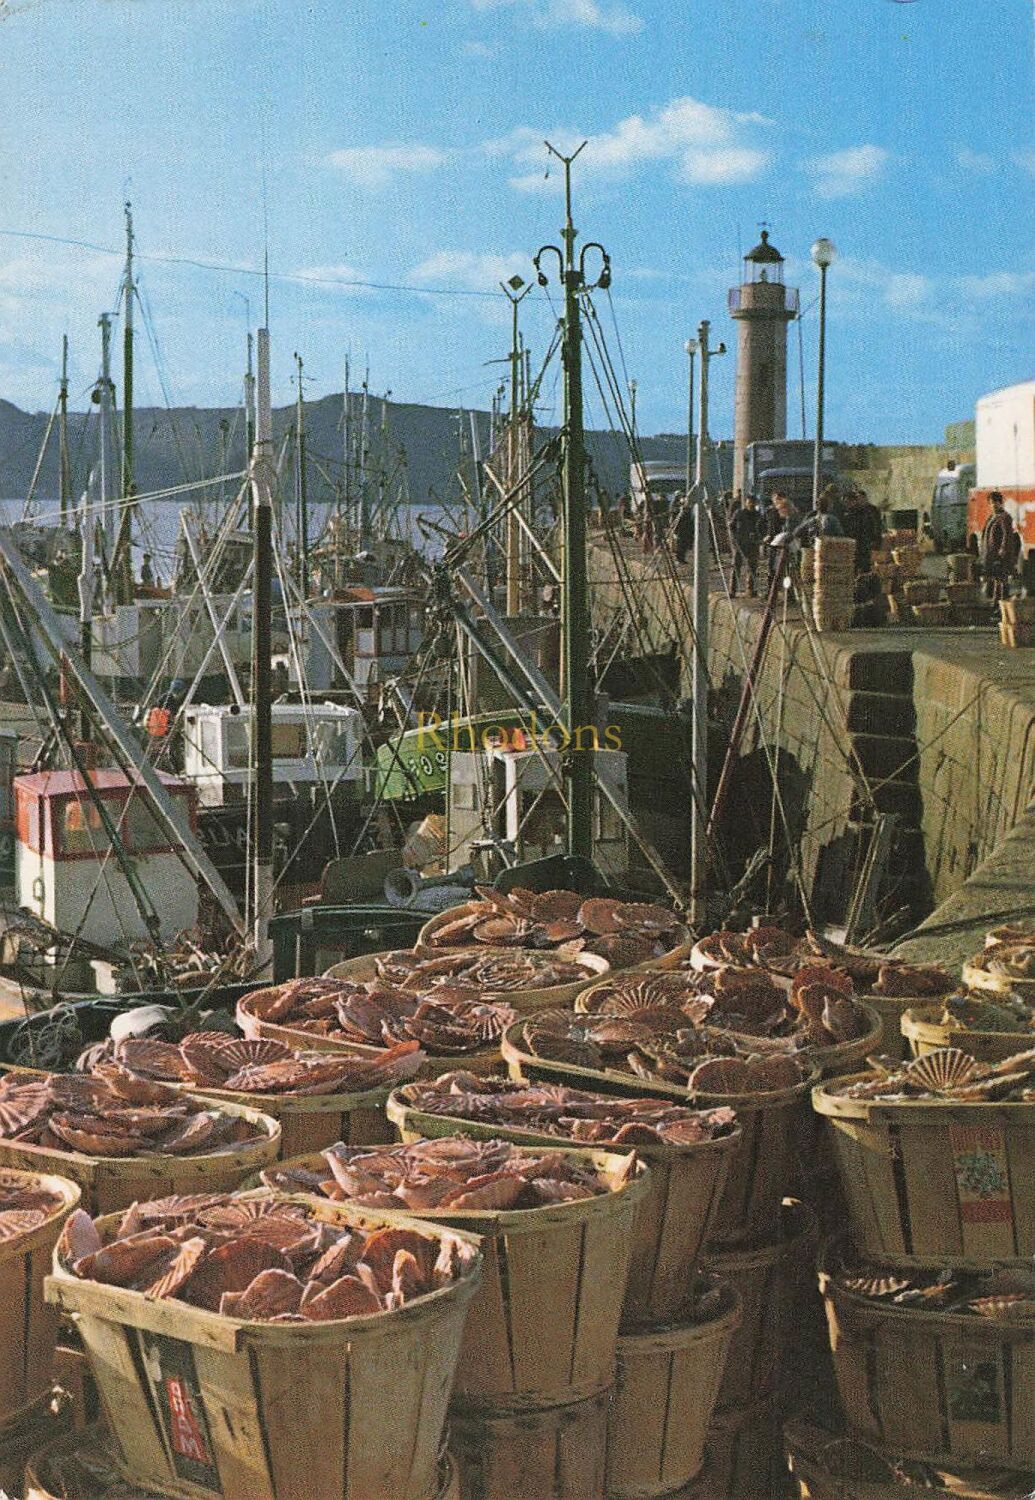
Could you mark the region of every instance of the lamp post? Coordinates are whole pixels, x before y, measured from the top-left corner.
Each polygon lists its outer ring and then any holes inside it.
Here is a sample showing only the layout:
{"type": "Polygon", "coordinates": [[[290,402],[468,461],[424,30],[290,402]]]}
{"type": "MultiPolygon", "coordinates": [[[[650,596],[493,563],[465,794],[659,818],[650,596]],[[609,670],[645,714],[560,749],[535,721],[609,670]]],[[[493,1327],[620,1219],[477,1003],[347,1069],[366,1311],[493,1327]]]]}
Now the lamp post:
{"type": "Polygon", "coordinates": [[[819,327],[817,393],[817,405],[813,470],[813,485],[812,506],[816,510],[821,488],[822,454],[824,434],[826,295],[826,280],[827,272],[837,255],[835,244],[827,238],[818,238],[811,247],[811,257],[820,274],[819,327]]]}

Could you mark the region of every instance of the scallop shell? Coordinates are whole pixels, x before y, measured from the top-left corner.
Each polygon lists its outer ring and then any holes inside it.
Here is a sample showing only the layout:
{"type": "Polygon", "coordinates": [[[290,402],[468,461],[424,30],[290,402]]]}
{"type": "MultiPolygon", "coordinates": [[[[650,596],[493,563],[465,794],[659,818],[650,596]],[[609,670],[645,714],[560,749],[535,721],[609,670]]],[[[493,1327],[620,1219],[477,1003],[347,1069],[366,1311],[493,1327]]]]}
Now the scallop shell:
{"type": "Polygon", "coordinates": [[[583,898],[576,892],[558,889],[542,892],[536,895],[532,907],[532,914],[537,922],[548,923],[564,921],[579,925],[577,920],[583,898]]]}
{"type": "Polygon", "coordinates": [[[801,1065],[794,1057],[784,1055],[754,1058],[749,1060],[752,1090],[767,1091],[778,1091],[800,1085],[806,1075],[801,1065]]]}
{"type": "Polygon", "coordinates": [[[314,1283],[319,1289],[314,1296],[304,1295],[300,1307],[304,1318],[314,1321],[330,1321],[356,1316],[365,1316],[382,1312],[381,1298],[367,1286],[357,1276],[343,1276],[325,1289],[314,1283]]]}
{"type": "Polygon", "coordinates": [[[6,1243],[29,1233],[46,1222],[48,1215],[41,1209],[10,1209],[0,1212],[0,1243],[6,1243]]]}
{"type": "Polygon", "coordinates": [[[292,1050],[280,1042],[270,1039],[249,1040],[242,1038],[228,1040],[220,1046],[215,1055],[218,1062],[229,1075],[249,1066],[261,1066],[291,1058],[292,1050]]]}
{"type": "Polygon", "coordinates": [[[584,930],[600,935],[615,933],[622,931],[622,925],[617,916],[621,903],[615,900],[606,898],[588,898],[581,903],[577,915],[577,921],[584,930]]]}
{"type": "Polygon", "coordinates": [[[1035,1317],[1035,1301],[1022,1293],[1012,1294],[999,1293],[975,1299],[968,1304],[968,1309],[985,1317],[1015,1319],[1035,1317]]]}
{"type": "Polygon", "coordinates": [[[269,1320],[282,1315],[298,1312],[305,1288],[302,1282],[292,1273],[276,1268],[260,1271],[239,1297],[232,1315],[241,1320],[269,1320]]]}
{"type": "Polygon", "coordinates": [[[101,1249],[102,1241],[91,1216],[84,1209],[76,1208],[65,1222],[58,1243],[58,1255],[63,1263],[72,1265],[91,1256],[101,1249]]]}
{"type": "Polygon", "coordinates": [[[670,932],[679,925],[679,918],[670,910],[657,904],[639,903],[621,903],[612,915],[620,931],[633,930],[645,933],[660,934],[670,932]]]}
{"type": "Polygon", "coordinates": [[[190,1278],[206,1254],[208,1247],[206,1240],[200,1236],[195,1236],[181,1243],[163,1273],[144,1289],[146,1295],[161,1299],[175,1296],[190,1278]]]}
{"type": "Polygon", "coordinates": [[[980,1070],[974,1058],[957,1048],[947,1047],[930,1052],[907,1063],[902,1070],[903,1077],[911,1084],[923,1090],[936,1093],[947,1093],[970,1082],[980,1070]]]}
{"type": "Polygon", "coordinates": [[[891,1296],[906,1289],[910,1286],[909,1280],[888,1274],[882,1275],[853,1275],[840,1277],[840,1284],[846,1291],[868,1298],[881,1298],[891,1296]]]}
{"type": "Polygon", "coordinates": [[[162,1155],[180,1154],[187,1155],[196,1152],[209,1141],[216,1129],[216,1118],[211,1114],[201,1111],[180,1124],[171,1134],[151,1145],[151,1149],[162,1155]]]}
{"type": "Polygon", "coordinates": [[[709,1058],[697,1066],[689,1076],[687,1086],[690,1091],[723,1094],[739,1094],[751,1092],[754,1085],[751,1069],[745,1060],[737,1058],[709,1058]]]}
{"type": "Polygon", "coordinates": [[[185,1082],[190,1081],[191,1068],[177,1045],[143,1038],[128,1038],[116,1045],[116,1061],[133,1072],[158,1080],[185,1082]]]}
{"type": "Polygon", "coordinates": [[[240,1237],[218,1246],[210,1252],[197,1268],[191,1278],[190,1297],[192,1304],[214,1311],[219,1309],[221,1296],[229,1292],[244,1292],[259,1273],[268,1269],[279,1269],[290,1272],[292,1267],[286,1256],[275,1247],[249,1237],[240,1237]]]}

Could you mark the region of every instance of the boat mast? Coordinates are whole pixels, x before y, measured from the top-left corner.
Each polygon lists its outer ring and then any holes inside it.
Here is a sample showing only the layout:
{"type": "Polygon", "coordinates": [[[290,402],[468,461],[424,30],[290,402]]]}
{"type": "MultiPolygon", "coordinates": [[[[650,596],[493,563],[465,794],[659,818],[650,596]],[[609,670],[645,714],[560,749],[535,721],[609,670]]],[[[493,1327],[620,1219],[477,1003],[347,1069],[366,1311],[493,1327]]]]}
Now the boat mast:
{"type": "Polygon", "coordinates": [[[269,962],[271,951],[268,928],[273,906],[273,780],[271,712],[272,594],[272,499],[274,466],[270,373],[269,327],[258,329],[256,437],[251,459],[253,558],[252,749],[254,773],[253,903],[252,924],[257,961],[261,968],[269,962]]]}
{"type": "Polygon", "coordinates": [[[350,364],[348,355],[346,355],[344,369],[344,384],[342,422],[343,479],[339,494],[338,519],[334,552],[335,562],[334,584],[337,588],[340,582],[339,573],[341,553],[344,542],[342,516],[346,533],[350,531],[352,526],[351,503],[351,478],[350,471],[351,451],[351,440],[349,402],[350,364]]]}
{"type": "Polygon", "coordinates": [[[247,335],[247,362],[244,380],[245,429],[246,435],[246,451],[249,461],[255,442],[255,379],[253,369],[253,335],[249,328],[247,335]]]}
{"type": "Polygon", "coordinates": [[[71,492],[67,421],[68,409],[68,334],[63,336],[61,377],[59,391],[59,461],[60,517],[62,526],[69,524],[71,507],[71,492]]]}
{"type": "Polygon", "coordinates": [[[135,295],[134,272],[134,235],[131,203],[125,203],[126,236],[126,255],[124,280],[122,471],[122,506],[111,570],[117,597],[120,602],[131,603],[133,595],[132,580],[132,527],[130,502],[135,492],[134,473],[133,416],[134,302],[135,295]]]}
{"type": "Polygon", "coordinates": [[[307,484],[303,390],[303,360],[296,351],[295,356],[297,380],[295,464],[296,509],[299,556],[299,583],[303,598],[308,598],[309,589],[307,484]]]}
{"type": "Polygon", "coordinates": [[[562,232],[563,251],[555,245],[543,246],[534,259],[540,286],[549,284],[540,262],[547,253],[556,255],[565,294],[562,347],[564,381],[563,504],[563,600],[562,667],[565,722],[568,738],[562,759],[568,786],[567,815],[567,853],[591,861],[594,786],[593,745],[596,737],[594,692],[590,679],[590,642],[586,547],[585,445],[582,389],[580,297],[587,291],[610,286],[610,258],[599,242],[586,242],[576,262],[575,245],[577,234],[572,215],[571,166],[586,144],[567,157],[547,142],[548,150],[564,165],[566,218],[562,232]],[[586,280],[586,255],[590,249],[599,251],[603,264],[595,281],[586,280]]]}
{"type": "Polygon", "coordinates": [[[506,520],[506,612],[509,617],[519,615],[521,608],[521,533],[518,512],[520,502],[515,492],[520,463],[519,432],[521,417],[520,375],[522,362],[518,316],[519,305],[532,288],[516,275],[506,283],[499,283],[511,305],[512,319],[512,339],[509,359],[511,383],[507,454],[507,490],[512,497],[506,520]]]}
{"type": "Polygon", "coordinates": [[[369,364],[367,366],[362,388],[363,392],[361,415],[359,464],[360,507],[359,550],[365,548],[369,539],[370,527],[370,508],[367,479],[367,466],[369,438],[369,364]]]}
{"type": "Polygon", "coordinates": [[[110,568],[113,557],[114,529],[114,515],[111,506],[111,456],[107,449],[111,439],[111,399],[113,395],[113,385],[111,381],[111,314],[103,311],[98,325],[101,330],[101,381],[98,392],[98,404],[101,409],[101,511],[101,523],[105,539],[105,567],[110,568]]]}

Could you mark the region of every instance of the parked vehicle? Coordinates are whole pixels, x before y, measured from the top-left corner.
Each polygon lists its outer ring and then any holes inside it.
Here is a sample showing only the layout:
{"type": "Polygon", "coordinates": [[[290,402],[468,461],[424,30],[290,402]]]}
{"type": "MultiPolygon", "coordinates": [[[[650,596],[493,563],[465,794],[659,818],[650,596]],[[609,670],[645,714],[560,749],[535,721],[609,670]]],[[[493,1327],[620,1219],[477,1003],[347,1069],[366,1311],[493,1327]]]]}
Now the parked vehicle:
{"type": "Polygon", "coordinates": [[[976,444],[976,484],[970,493],[967,512],[967,536],[969,545],[976,550],[991,509],[989,495],[994,491],[1000,491],[1019,535],[1022,555],[1026,557],[1035,551],[1035,379],[988,394],[977,401],[975,420],[976,444]]]}
{"type": "Polygon", "coordinates": [[[976,466],[972,464],[956,464],[951,461],[937,475],[933,491],[930,512],[930,532],[937,551],[947,553],[962,550],[966,547],[968,506],[970,492],[976,481],[976,466]]]}

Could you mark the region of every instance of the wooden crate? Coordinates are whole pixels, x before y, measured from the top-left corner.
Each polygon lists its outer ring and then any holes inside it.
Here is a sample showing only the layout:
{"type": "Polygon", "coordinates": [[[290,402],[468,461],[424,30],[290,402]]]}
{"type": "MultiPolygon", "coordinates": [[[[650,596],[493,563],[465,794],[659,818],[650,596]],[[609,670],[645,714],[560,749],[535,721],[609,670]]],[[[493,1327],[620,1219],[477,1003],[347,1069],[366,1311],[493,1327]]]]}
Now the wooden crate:
{"type": "MultiPolygon", "coordinates": [[[[76,1322],[99,1387],[107,1420],[118,1441],[127,1475],[136,1482],[169,1494],[222,1495],[228,1500],[434,1500],[439,1491],[438,1458],[467,1307],[480,1281],[481,1256],[461,1280],[391,1312],[316,1324],[247,1323],[169,1300],[77,1279],[57,1263],[46,1283],[46,1295],[76,1322]]],[[[403,1220],[306,1199],[320,1219],[372,1229],[403,1220]]],[[[408,1219],[408,1226],[435,1240],[452,1231],[408,1219]]]]}
{"type": "Polygon", "coordinates": [[[306,1095],[245,1093],[201,1086],[181,1086],[184,1091],[203,1102],[207,1100],[253,1108],[279,1123],[281,1132],[279,1152],[281,1160],[316,1152],[338,1142],[354,1145],[388,1144],[394,1137],[384,1110],[390,1087],[348,1093],[306,1095]]]}
{"type": "MultiPolygon", "coordinates": [[[[519,1014],[529,1014],[539,1010],[569,1005],[578,993],[588,985],[598,982],[610,972],[610,963],[605,959],[593,954],[577,954],[574,960],[584,965],[585,978],[564,985],[502,993],[493,997],[512,1005],[519,1014]]],[[[385,954],[368,954],[336,964],[327,971],[327,977],[342,978],[364,981],[377,977],[376,961],[385,954]]],[[[496,949],[481,944],[454,949],[429,949],[422,956],[446,957],[449,953],[509,955],[522,950],[513,948],[496,949]]],[[[433,927],[431,922],[422,931],[433,927]]]]}
{"type": "MultiPolygon", "coordinates": [[[[116,1442],[105,1429],[95,1425],[83,1433],[67,1436],[34,1453],[25,1467],[24,1500],[161,1500],[157,1491],[128,1485],[122,1476],[120,1455],[116,1442]]],[[[440,1489],[436,1500],[460,1500],[459,1479],[456,1465],[447,1453],[440,1460],[440,1489]]],[[[177,1493],[186,1496],[204,1494],[191,1484],[164,1493],[177,1493]]]]}
{"type": "Polygon", "coordinates": [[[936,1477],[929,1472],[921,1488],[898,1475],[890,1460],[873,1447],[851,1438],[841,1437],[802,1419],[785,1424],[784,1437],[788,1460],[800,1500],[918,1500],[921,1495],[927,1500],[1029,1500],[1035,1489],[1035,1473],[984,1467],[974,1471],[965,1469],[936,1477]]]}
{"type": "Polygon", "coordinates": [[[461,1500],[605,1500],[608,1391],[579,1402],[520,1412],[451,1413],[449,1446],[459,1468],[461,1500]]]}
{"type": "Polygon", "coordinates": [[[849,1209],[852,1230],[862,1255],[894,1265],[984,1267],[995,1261],[1026,1260],[1035,1255],[1035,1173],[1031,1168],[1035,1143],[1035,1103],[941,1103],[919,1099],[890,1103],[837,1096],[823,1083],[813,1090],[813,1107],[827,1120],[849,1209]]]}
{"type": "Polygon", "coordinates": [[[743,1313],[733,1336],[717,1402],[718,1409],[740,1408],[775,1393],[781,1385],[785,1361],[794,1342],[796,1315],[803,1281],[812,1281],[818,1235],[815,1215],[806,1204],[788,1199],[783,1206],[783,1229],[780,1239],[770,1244],[712,1255],[707,1267],[737,1292],[743,1313]]]}
{"type": "Polygon", "coordinates": [[[820,1264],[820,1285],[825,1299],[835,1373],[850,1434],[903,1457],[920,1458],[948,1465],[994,1463],[1035,1469],[1035,1319],[998,1319],[875,1302],[844,1290],[825,1269],[838,1256],[836,1242],[829,1242],[820,1264]]]}
{"type": "MultiPolygon", "coordinates": [[[[414,945],[414,951],[423,956],[438,956],[450,950],[433,946],[430,940],[437,931],[449,922],[460,919],[472,911],[476,903],[468,902],[435,915],[423,926],[414,945]]],[[[680,925],[677,930],[677,944],[665,955],[631,967],[633,971],[640,969],[662,965],[675,966],[692,946],[692,935],[686,925],[680,925]]],[[[462,945],[462,951],[493,951],[490,945],[476,944],[462,945]]],[[[586,983],[591,983],[611,970],[611,965],[603,960],[599,960],[603,966],[586,983]]],[[[586,986],[580,984],[569,998],[586,986]]],[[[546,1003],[551,1005],[563,1002],[552,1000],[546,1003]]],[[[551,994],[551,991],[543,991],[542,994],[551,994]]],[[[583,955],[588,958],[594,955],[583,955]]]]}
{"type": "Polygon", "coordinates": [[[281,1126],[257,1110],[222,1102],[211,1107],[247,1120],[261,1132],[263,1138],[221,1153],[174,1156],[95,1157],[77,1151],[55,1149],[0,1139],[0,1170],[9,1167],[27,1171],[52,1172],[77,1183],[82,1192],[82,1207],[94,1217],[128,1207],[133,1203],[175,1194],[230,1191],[279,1156],[281,1126]]]}
{"type": "Polygon", "coordinates": [[[1035,623],[1029,621],[1013,623],[1003,619],[1000,623],[1000,638],[1003,645],[1011,649],[1026,648],[1035,645],[1035,623]]]}
{"type": "Polygon", "coordinates": [[[0,1180],[28,1188],[37,1187],[55,1195],[61,1206],[47,1221],[28,1234],[0,1245],[0,1424],[11,1425],[49,1399],[54,1385],[53,1368],[59,1321],[55,1311],[44,1302],[43,1288],[56,1244],[66,1220],[80,1202],[80,1188],[65,1178],[37,1172],[9,1171],[0,1167],[0,1180]]]}
{"type": "Polygon", "coordinates": [[[500,1048],[515,1081],[560,1082],[578,1088],[624,1096],[655,1096],[702,1108],[728,1106],[734,1110],[742,1133],[738,1148],[731,1153],[726,1181],[711,1233],[712,1240],[726,1244],[773,1238],[779,1233],[782,1199],[795,1191],[798,1175],[798,1141],[809,1125],[808,1094],[819,1070],[794,1087],[760,1094],[722,1095],[699,1092],[692,1096],[678,1086],[649,1083],[625,1071],[592,1069],[545,1060],[523,1051],[519,1022],[504,1034],[500,1048]]]}
{"type": "MultiPolygon", "coordinates": [[[[694,1270],[716,1218],[729,1165],[740,1148],[741,1133],[738,1127],[727,1137],[686,1146],[660,1144],[629,1147],[650,1168],[645,1195],[636,1206],[630,1267],[623,1313],[623,1327],[675,1317],[684,1307],[694,1270]]],[[[552,1135],[416,1112],[395,1092],[389,1097],[388,1114],[404,1142],[459,1133],[481,1139],[503,1138],[518,1143],[568,1150],[578,1149],[578,1144],[552,1135]]],[[[607,1146],[609,1153],[624,1148],[607,1146]]]]}
{"type": "MultiPolygon", "coordinates": [[[[383,1057],[386,1049],[349,1042],[310,1033],[292,1026],[266,1021],[255,1013],[255,1002],[265,991],[255,991],[238,1001],[235,1011],[236,1022],[247,1039],[253,1040],[266,1038],[278,1041],[292,1048],[374,1059],[383,1057]]],[[[445,1056],[427,1056],[417,1076],[431,1078],[458,1068],[484,1076],[498,1070],[501,1059],[499,1045],[490,1045],[468,1053],[445,1056]]]]}
{"type": "MultiPolygon", "coordinates": [[[[400,1210],[399,1219],[407,1224],[419,1220],[479,1235],[484,1261],[482,1283],[468,1310],[461,1357],[453,1393],[456,1406],[507,1408],[540,1407],[580,1400],[613,1384],[615,1349],[629,1269],[634,1221],[650,1190],[653,1172],[639,1159],[640,1154],[581,1148],[572,1152],[605,1176],[612,1188],[606,1195],[533,1209],[502,1211],[400,1210]]],[[[314,1155],[286,1164],[312,1170],[326,1166],[321,1156],[314,1155]]],[[[515,1150],[541,1157],[542,1147],[515,1145],[515,1150]]],[[[690,1280],[684,1276],[681,1301],[685,1303],[690,1280]]],[[[397,1217],[393,1210],[379,1209],[387,1221],[397,1217]]]]}
{"type": "Polygon", "coordinates": [[[1035,599],[1027,598],[1011,597],[1002,599],[999,604],[1001,620],[1011,625],[1035,624],[1035,599]]]}
{"type": "Polygon", "coordinates": [[[949,1046],[957,1047],[982,1062],[995,1062],[1014,1055],[1031,1044],[1031,1033],[975,1030],[961,1027],[958,1023],[941,1021],[945,1009],[940,1005],[923,1005],[908,1009],[903,1015],[901,1022],[903,1040],[907,1045],[909,1055],[915,1057],[949,1046]]]}
{"type": "Polygon", "coordinates": [[[618,1343],[618,1368],[608,1426],[608,1494],[615,1500],[667,1495],[691,1482],[702,1469],[707,1434],[730,1344],[741,1315],[739,1299],[731,1289],[720,1312],[706,1322],[678,1324],[623,1336],[618,1343]]]}
{"type": "Polygon", "coordinates": [[[23,1479],[27,1462],[42,1449],[70,1431],[72,1422],[71,1403],[61,1392],[48,1390],[18,1415],[17,1419],[0,1423],[0,1494],[14,1496],[23,1495],[23,1479]]]}

